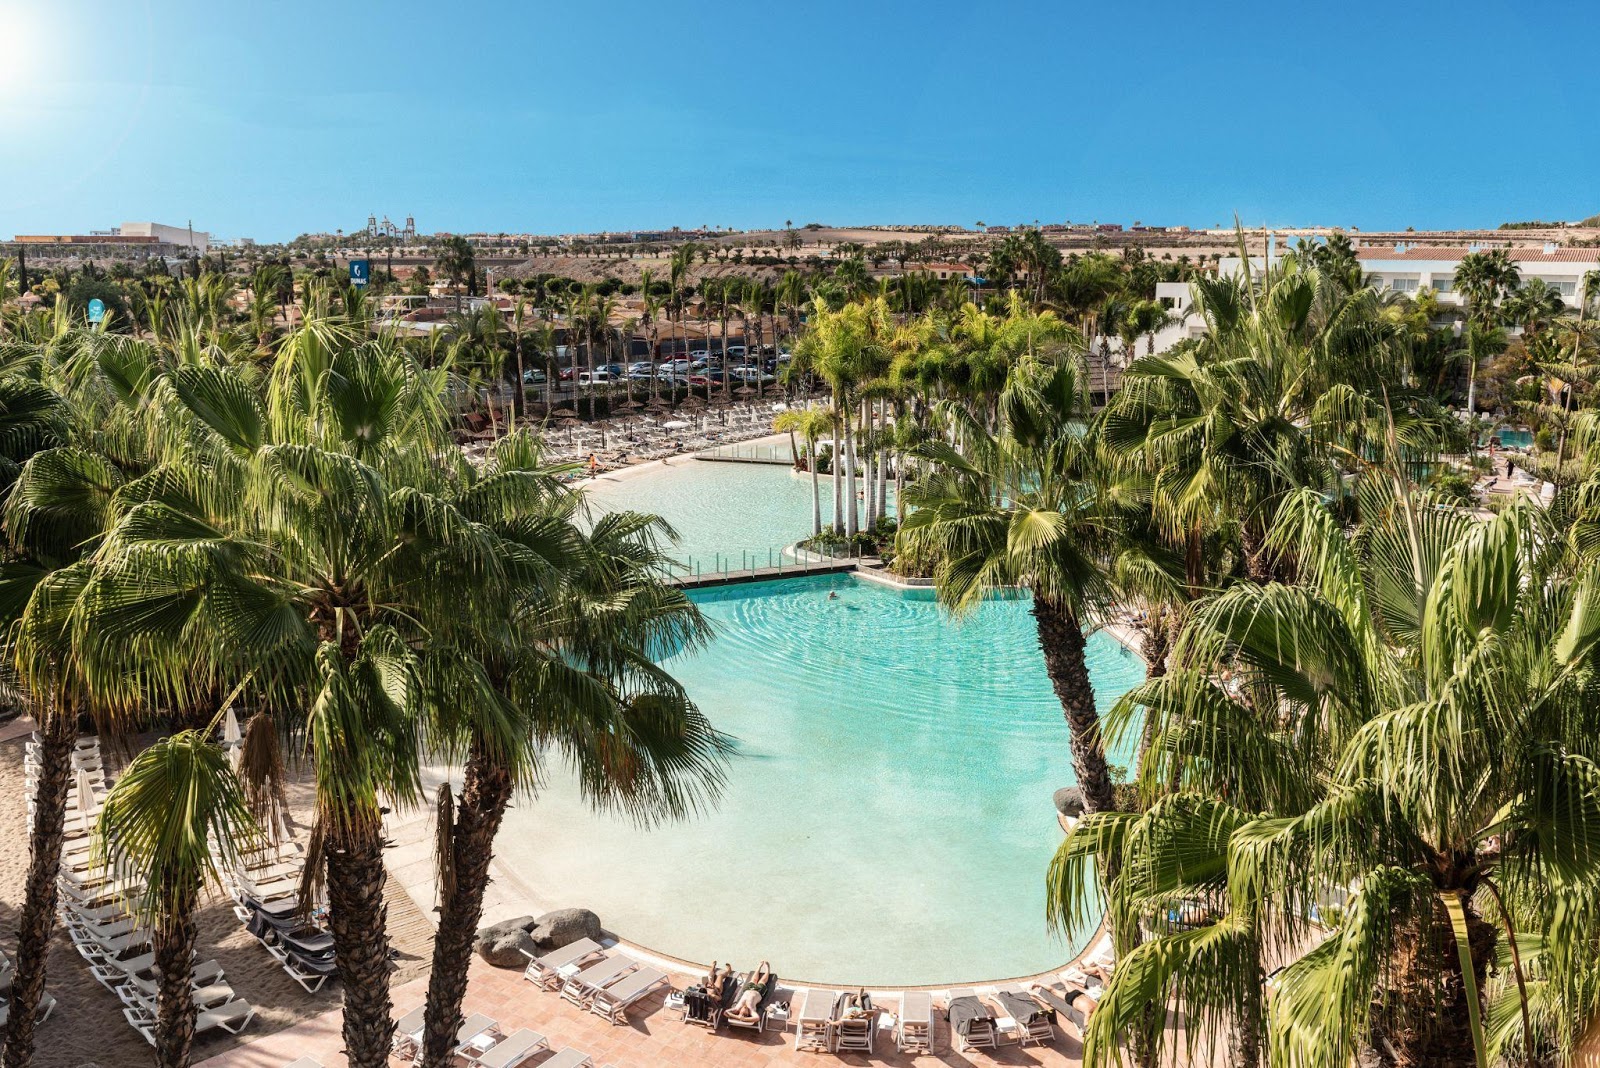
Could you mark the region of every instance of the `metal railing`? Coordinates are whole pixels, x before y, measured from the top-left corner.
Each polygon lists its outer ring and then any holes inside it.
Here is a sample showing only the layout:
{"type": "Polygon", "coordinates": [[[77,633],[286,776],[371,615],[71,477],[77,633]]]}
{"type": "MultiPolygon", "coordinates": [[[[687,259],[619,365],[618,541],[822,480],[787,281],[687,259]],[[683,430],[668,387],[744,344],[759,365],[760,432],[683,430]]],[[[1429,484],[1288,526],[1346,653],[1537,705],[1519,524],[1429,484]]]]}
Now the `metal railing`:
{"type": "Polygon", "coordinates": [[[689,557],[675,563],[670,578],[686,586],[721,583],[737,578],[777,578],[844,571],[858,566],[863,558],[860,554],[843,557],[818,557],[807,553],[808,559],[796,559],[784,549],[770,548],[766,550],[742,550],[736,559],[732,554],[714,553],[711,558],[689,557]]]}

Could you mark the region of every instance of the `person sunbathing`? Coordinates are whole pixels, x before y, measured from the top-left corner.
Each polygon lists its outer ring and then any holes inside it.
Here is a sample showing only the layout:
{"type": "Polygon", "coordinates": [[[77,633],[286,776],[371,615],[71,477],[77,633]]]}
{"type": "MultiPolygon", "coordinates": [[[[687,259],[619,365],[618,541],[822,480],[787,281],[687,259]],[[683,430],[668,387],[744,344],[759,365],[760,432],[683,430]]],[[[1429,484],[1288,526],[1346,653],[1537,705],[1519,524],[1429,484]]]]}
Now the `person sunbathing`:
{"type": "Polygon", "coordinates": [[[716,1002],[720,1002],[724,990],[727,983],[732,977],[733,971],[731,962],[719,969],[718,964],[714,960],[710,973],[706,978],[703,985],[708,995],[716,1002]]]}
{"type": "Polygon", "coordinates": [[[749,1022],[755,1022],[759,1017],[759,1007],[770,991],[773,981],[773,975],[768,961],[762,961],[744,986],[727,1015],[749,1022]]]}
{"type": "Polygon", "coordinates": [[[843,1000],[843,1004],[839,1019],[844,1020],[858,1019],[875,1015],[875,1011],[870,998],[864,988],[856,993],[845,993],[843,1000]]]}

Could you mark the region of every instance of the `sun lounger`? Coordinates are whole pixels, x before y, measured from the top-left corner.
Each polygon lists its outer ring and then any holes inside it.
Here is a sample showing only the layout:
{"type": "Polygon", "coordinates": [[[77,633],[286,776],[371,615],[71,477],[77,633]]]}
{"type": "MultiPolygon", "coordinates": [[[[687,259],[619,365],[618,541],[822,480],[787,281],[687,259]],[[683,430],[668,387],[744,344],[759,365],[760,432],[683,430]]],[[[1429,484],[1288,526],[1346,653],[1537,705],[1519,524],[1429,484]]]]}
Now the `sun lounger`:
{"type": "Polygon", "coordinates": [[[320,1062],[309,1056],[305,1056],[300,1058],[293,1062],[285,1065],[285,1068],[325,1068],[320,1062]]]}
{"type": "Polygon", "coordinates": [[[707,990],[704,982],[693,985],[684,992],[685,1010],[683,1022],[705,1027],[714,1032],[721,1027],[727,1010],[735,999],[738,987],[730,975],[723,982],[719,996],[714,996],[707,990]]]}
{"type": "Polygon", "coordinates": [[[831,1049],[832,1023],[834,1008],[843,992],[835,990],[808,989],[800,1012],[796,1019],[795,1050],[816,1050],[827,1051],[831,1049]]]}
{"type": "Polygon", "coordinates": [[[559,1052],[552,1058],[541,1063],[537,1068],[588,1068],[593,1064],[591,1056],[571,1048],[567,1048],[559,1052]]]}
{"type": "Polygon", "coordinates": [[[331,952],[325,956],[304,955],[288,949],[273,953],[286,973],[309,994],[316,994],[327,981],[337,975],[337,964],[331,952]]]}
{"type": "MultiPolygon", "coordinates": [[[[132,1004],[132,994],[144,995],[153,1004],[159,993],[158,976],[154,973],[153,954],[151,962],[146,968],[138,969],[138,974],[124,973],[121,983],[112,989],[125,1004],[132,1004]]],[[[190,984],[198,991],[220,984],[224,977],[223,967],[216,961],[210,960],[194,967],[190,984]]]]}
{"type": "MultiPolygon", "coordinates": [[[[41,994],[40,1002],[36,1011],[36,1024],[42,1024],[50,1018],[57,1004],[57,1000],[47,992],[41,994]]],[[[0,1002],[0,1028],[4,1028],[8,1022],[9,1014],[9,999],[0,1002]]]]}
{"type": "Polygon", "coordinates": [[[426,1004],[417,1007],[403,1015],[396,1024],[391,1043],[391,1051],[398,1056],[407,1057],[416,1050],[416,1036],[420,1034],[425,1024],[426,1004]]]}
{"type": "Polygon", "coordinates": [[[590,1001],[589,1009],[614,1024],[626,1023],[625,1011],[637,1001],[670,982],[666,973],[654,968],[639,968],[610,985],[594,991],[590,1001]]]}
{"type": "Polygon", "coordinates": [[[548,1050],[548,1044],[544,1036],[527,1028],[523,1028],[501,1040],[488,1050],[471,1058],[472,1062],[480,1068],[514,1068],[528,1058],[540,1052],[548,1050]]]}
{"type": "Polygon", "coordinates": [[[996,1048],[998,1043],[994,1015],[977,997],[971,989],[952,989],[950,993],[946,1014],[959,1052],[976,1048],[996,1048]]]}
{"type": "Polygon", "coordinates": [[[473,1013],[464,1020],[456,1032],[453,1052],[470,1058],[478,1047],[477,1043],[485,1036],[494,1033],[498,1036],[498,1022],[485,1014],[473,1013]]]}
{"type": "Polygon", "coordinates": [[[1087,1023],[1087,1016],[1072,1004],[1075,998],[1085,992],[1078,988],[1068,986],[1063,994],[1045,986],[1035,986],[1031,992],[1032,996],[1073,1023],[1081,1035],[1087,1023]]]}
{"type": "Polygon", "coordinates": [[[638,962],[624,954],[619,953],[608,957],[575,974],[564,982],[561,989],[561,997],[581,1007],[587,1007],[590,1000],[598,990],[614,982],[624,975],[638,968],[638,962]]]}
{"type": "Polygon", "coordinates": [[[775,972],[770,975],[766,989],[755,1010],[753,1018],[736,1015],[732,1011],[732,1007],[749,987],[753,981],[755,972],[745,974],[729,1007],[723,1014],[724,1021],[730,1026],[762,1031],[766,1029],[767,1014],[776,997],[779,979],[775,972]]]}
{"type": "Polygon", "coordinates": [[[584,938],[538,957],[523,951],[530,961],[524,972],[524,978],[549,989],[557,988],[565,977],[561,972],[562,968],[580,970],[604,954],[604,949],[592,939],[584,938]]]}
{"type": "MultiPolygon", "coordinates": [[[[200,1012],[196,1016],[194,1034],[198,1036],[212,1030],[221,1030],[234,1035],[241,1033],[255,1015],[255,1009],[247,1002],[241,999],[228,1002],[200,1012]]],[[[154,1047],[156,1019],[155,1013],[141,1008],[124,1008],[124,1016],[132,1027],[154,1047]]]]}
{"type": "Polygon", "coordinates": [[[1009,1017],[1015,1020],[1020,1030],[1019,1036],[1021,1044],[1025,1046],[1030,1042],[1041,1043],[1052,1041],[1055,1037],[1053,1022],[1055,1012],[1016,985],[1000,987],[994,998],[1009,1017]]]}
{"type": "Polygon", "coordinates": [[[901,1052],[918,1052],[931,1053],[934,1034],[932,998],[927,991],[909,991],[904,995],[895,1034],[896,1049],[901,1052]]]}

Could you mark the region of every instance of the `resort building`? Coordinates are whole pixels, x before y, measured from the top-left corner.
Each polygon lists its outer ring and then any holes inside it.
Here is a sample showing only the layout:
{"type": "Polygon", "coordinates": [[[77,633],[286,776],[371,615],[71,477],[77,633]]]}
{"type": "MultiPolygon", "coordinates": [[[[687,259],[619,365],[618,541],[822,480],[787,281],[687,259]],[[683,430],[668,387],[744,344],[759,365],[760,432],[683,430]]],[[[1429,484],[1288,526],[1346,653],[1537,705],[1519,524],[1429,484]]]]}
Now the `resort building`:
{"type": "MultiPolygon", "coordinates": [[[[1412,294],[1424,288],[1432,288],[1439,296],[1441,303],[1458,304],[1462,301],[1453,286],[1454,273],[1462,258],[1472,252],[1487,250],[1476,246],[1442,248],[1412,246],[1401,243],[1389,248],[1359,248],[1356,254],[1364,272],[1373,276],[1375,286],[1383,291],[1412,294]]],[[[1600,248],[1562,248],[1548,242],[1541,248],[1508,248],[1506,252],[1519,271],[1523,284],[1538,278],[1558,293],[1566,304],[1575,307],[1581,294],[1583,276],[1589,271],[1600,269],[1600,248]]]]}
{"type": "MultiPolygon", "coordinates": [[[[1399,242],[1392,245],[1359,247],[1356,252],[1359,264],[1380,291],[1412,295],[1426,288],[1435,290],[1442,305],[1460,305],[1461,299],[1454,289],[1454,275],[1461,260],[1470,253],[1491,250],[1489,244],[1443,247],[1428,247],[1399,242]]],[[[1563,248],[1550,241],[1541,247],[1507,248],[1503,249],[1518,269],[1523,285],[1537,278],[1556,291],[1569,306],[1575,307],[1581,294],[1583,277],[1589,271],[1600,270],[1600,248],[1563,248]]],[[[1238,256],[1222,258],[1218,272],[1224,276],[1238,275],[1242,261],[1238,256]]],[[[1263,258],[1252,256],[1251,271],[1261,271],[1263,258]]]]}

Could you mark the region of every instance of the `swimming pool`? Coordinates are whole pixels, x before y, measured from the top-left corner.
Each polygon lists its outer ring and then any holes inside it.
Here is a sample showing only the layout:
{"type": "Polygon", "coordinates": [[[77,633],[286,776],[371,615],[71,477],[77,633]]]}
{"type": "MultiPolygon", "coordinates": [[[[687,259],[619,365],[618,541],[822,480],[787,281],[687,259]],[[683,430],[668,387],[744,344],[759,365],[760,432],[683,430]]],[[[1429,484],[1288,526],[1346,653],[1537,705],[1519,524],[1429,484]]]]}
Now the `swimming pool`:
{"type": "Polygon", "coordinates": [[[1480,445],[1487,446],[1491,437],[1498,438],[1501,446],[1506,448],[1525,449],[1532,447],[1534,437],[1532,431],[1526,428],[1514,428],[1502,426],[1495,429],[1490,435],[1486,435],[1480,445]]]}
{"type": "MultiPolygon", "coordinates": [[[[809,475],[797,475],[786,465],[727,463],[681,457],[667,465],[595,479],[585,486],[592,507],[607,511],[629,509],[664,516],[681,535],[673,554],[691,573],[697,566],[705,572],[748,566],[768,567],[785,547],[812,533],[812,489],[809,475]]],[[[821,479],[822,523],[831,524],[833,499],[830,479],[821,479]]]]}
{"type": "MultiPolygon", "coordinates": [[[[570,775],[555,767],[538,800],[518,803],[508,815],[497,846],[507,880],[535,907],[583,906],[596,910],[610,929],[643,945],[693,961],[732,960],[742,968],[767,958],[782,976],[846,984],[911,985],[1031,974],[1058,965],[1080,949],[1049,934],[1044,923],[1044,871],[1061,837],[1050,796],[1072,778],[1067,729],[1047,680],[1026,599],[991,600],[963,620],[952,620],[924,592],[907,594],[846,576],[811,577],[700,591],[694,595],[717,630],[710,649],[666,661],[716,725],[738,743],[722,802],[692,821],[647,830],[587,810],[570,775]]],[[[1103,633],[1089,641],[1090,668],[1102,709],[1144,677],[1143,662],[1103,633]]],[[[1131,764],[1131,753],[1112,753],[1113,763],[1131,764]]]]}

